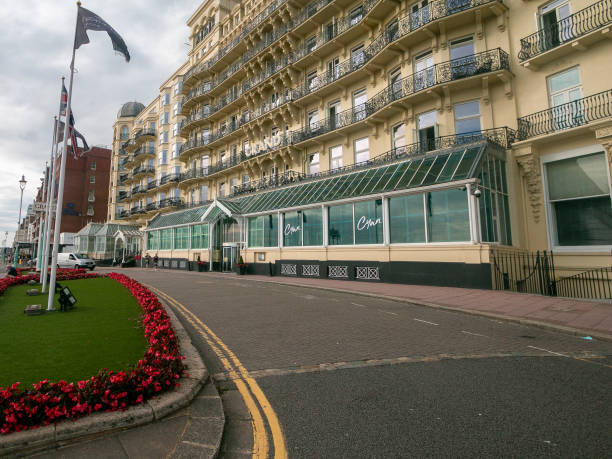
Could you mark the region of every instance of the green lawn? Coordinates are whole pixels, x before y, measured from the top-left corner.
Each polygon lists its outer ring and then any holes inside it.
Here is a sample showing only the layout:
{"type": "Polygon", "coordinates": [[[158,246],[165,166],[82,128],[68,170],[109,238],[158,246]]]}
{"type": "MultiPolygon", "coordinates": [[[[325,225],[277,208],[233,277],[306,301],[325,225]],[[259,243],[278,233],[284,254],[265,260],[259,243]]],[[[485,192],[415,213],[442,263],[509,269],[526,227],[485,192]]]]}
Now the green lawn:
{"type": "MultiPolygon", "coordinates": [[[[138,320],[142,311],[137,302],[121,284],[109,278],[94,278],[59,282],[70,288],[77,300],[75,308],[69,312],[57,312],[34,316],[26,316],[23,311],[27,304],[40,304],[46,309],[47,295],[31,297],[26,296],[26,290],[33,287],[23,285],[10,287],[0,298],[0,387],[5,387],[15,382],[21,382],[21,389],[30,388],[31,384],[47,378],[53,382],[61,379],[73,382],[91,377],[104,367],[114,371],[125,370],[137,363],[147,349],[148,345],[138,320]]],[[[54,304],[59,308],[57,293],[54,304]]]]}

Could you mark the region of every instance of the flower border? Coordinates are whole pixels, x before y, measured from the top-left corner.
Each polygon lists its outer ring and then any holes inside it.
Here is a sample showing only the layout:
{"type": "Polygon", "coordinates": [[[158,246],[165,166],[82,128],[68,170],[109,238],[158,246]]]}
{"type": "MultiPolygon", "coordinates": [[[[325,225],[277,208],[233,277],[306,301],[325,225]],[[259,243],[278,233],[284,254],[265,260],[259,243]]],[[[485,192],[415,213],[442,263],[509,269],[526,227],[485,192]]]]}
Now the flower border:
{"type": "MultiPolygon", "coordinates": [[[[170,388],[181,386],[178,381],[185,369],[180,352],[178,340],[172,328],[170,319],[164,308],[155,295],[141,284],[125,275],[112,272],[105,276],[122,284],[137,300],[143,311],[142,324],[149,347],[145,354],[129,372],[114,372],[107,369],[101,370],[89,379],[74,383],[61,380],[55,384],[46,379],[33,385],[33,389],[21,391],[17,382],[7,388],[0,388],[0,434],[7,434],[46,425],[65,419],[74,419],[95,412],[123,410],[130,406],[139,404],[170,388]]],[[[85,278],[100,277],[98,274],[88,273],[81,269],[58,270],[57,280],[69,280],[85,278]]],[[[39,274],[0,279],[0,295],[10,286],[26,283],[30,280],[39,280],[39,274]]]]}

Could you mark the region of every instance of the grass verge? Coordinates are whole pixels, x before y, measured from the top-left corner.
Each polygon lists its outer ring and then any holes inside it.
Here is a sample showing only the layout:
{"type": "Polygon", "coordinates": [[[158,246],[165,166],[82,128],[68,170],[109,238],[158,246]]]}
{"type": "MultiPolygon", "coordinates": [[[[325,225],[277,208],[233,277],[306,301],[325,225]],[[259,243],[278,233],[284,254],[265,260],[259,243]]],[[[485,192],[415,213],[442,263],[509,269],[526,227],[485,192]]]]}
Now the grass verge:
{"type": "MultiPolygon", "coordinates": [[[[42,304],[45,309],[47,296],[28,297],[25,292],[31,286],[23,285],[10,287],[0,298],[0,387],[6,387],[15,382],[21,382],[20,389],[30,388],[32,384],[47,378],[51,381],[65,380],[71,382],[88,379],[98,373],[99,369],[107,368],[115,371],[126,370],[135,365],[149,347],[139,321],[142,311],[136,300],[125,287],[111,279],[102,277],[98,278],[64,281],[60,283],[69,287],[78,301],[74,309],[66,313],[55,312],[38,316],[26,316],[23,311],[27,304],[42,304]]],[[[56,308],[60,308],[55,295],[56,308]]]]}

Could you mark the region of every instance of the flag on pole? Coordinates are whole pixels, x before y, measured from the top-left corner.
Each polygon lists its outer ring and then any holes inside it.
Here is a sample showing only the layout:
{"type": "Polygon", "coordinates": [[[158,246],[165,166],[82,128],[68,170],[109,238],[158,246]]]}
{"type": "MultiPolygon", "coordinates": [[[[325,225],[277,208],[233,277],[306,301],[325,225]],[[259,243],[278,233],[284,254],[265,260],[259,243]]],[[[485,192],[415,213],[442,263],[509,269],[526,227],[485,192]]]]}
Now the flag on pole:
{"type": "Polygon", "coordinates": [[[128,63],[130,60],[130,55],[125,42],[122,38],[109,24],[96,14],[80,6],[78,8],[77,24],[75,34],[75,39],[74,48],[78,49],[82,44],[86,44],[90,42],[89,38],[87,34],[87,30],[102,31],[106,31],[111,39],[114,50],[122,54],[128,63]]]}
{"type": "Polygon", "coordinates": [[[60,102],[60,108],[59,113],[60,111],[60,116],[66,116],[66,110],[68,93],[65,86],[62,81],[62,88],[60,102]]]}
{"type": "MultiPolygon", "coordinates": [[[[74,127],[74,118],[71,111],[69,119],[69,130],[68,135],[71,140],[71,143],[73,147],[73,154],[76,160],[77,157],[76,150],[78,146],[76,139],[81,139],[83,146],[81,151],[86,152],[90,150],[90,149],[83,135],[77,131],[74,127]]],[[[58,122],[60,131],[58,136],[57,143],[63,142],[64,130],[64,122],[60,120],[56,122],[58,122]]]]}

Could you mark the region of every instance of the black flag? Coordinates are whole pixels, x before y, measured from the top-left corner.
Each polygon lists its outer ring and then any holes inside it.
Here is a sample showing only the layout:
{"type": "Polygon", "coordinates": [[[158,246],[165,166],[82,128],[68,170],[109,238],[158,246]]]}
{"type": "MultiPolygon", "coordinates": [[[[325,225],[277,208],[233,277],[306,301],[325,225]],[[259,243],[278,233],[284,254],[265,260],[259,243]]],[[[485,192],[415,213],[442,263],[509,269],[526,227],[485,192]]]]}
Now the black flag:
{"type": "Polygon", "coordinates": [[[75,41],[74,48],[78,49],[82,44],[86,44],[90,42],[89,38],[87,34],[87,30],[102,31],[106,31],[111,39],[114,50],[123,54],[128,63],[130,60],[130,55],[125,42],[119,34],[106,22],[96,14],[80,6],[78,8],[77,25],[75,35],[75,41]]]}

